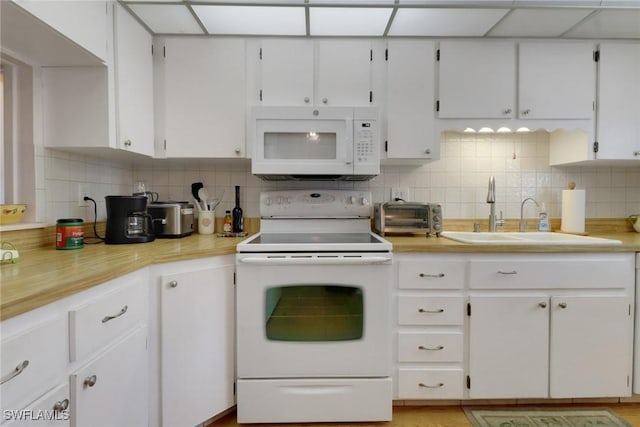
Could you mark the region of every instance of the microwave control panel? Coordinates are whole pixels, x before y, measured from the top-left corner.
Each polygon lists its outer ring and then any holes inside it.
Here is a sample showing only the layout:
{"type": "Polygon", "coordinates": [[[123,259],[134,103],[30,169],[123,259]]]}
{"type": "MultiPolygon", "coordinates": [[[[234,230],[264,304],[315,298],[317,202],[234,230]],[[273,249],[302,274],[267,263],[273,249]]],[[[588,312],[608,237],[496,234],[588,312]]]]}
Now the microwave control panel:
{"type": "Polygon", "coordinates": [[[354,154],[355,162],[360,164],[373,162],[377,162],[377,158],[375,155],[377,149],[376,140],[376,122],[372,120],[354,120],[354,154]]]}

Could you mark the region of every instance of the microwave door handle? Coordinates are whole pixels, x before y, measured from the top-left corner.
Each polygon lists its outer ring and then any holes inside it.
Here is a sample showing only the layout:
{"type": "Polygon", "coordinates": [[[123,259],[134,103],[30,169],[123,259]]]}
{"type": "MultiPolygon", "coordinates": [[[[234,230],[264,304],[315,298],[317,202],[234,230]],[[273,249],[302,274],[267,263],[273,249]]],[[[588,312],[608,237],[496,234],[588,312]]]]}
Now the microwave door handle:
{"type": "Polygon", "coordinates": [[[346,127],[345,137],[346,163],[348,165],[353,165],[354,144],[353,137],[354,139],[353,130],[353,119],[349,116],[345,121],[346,127]]]}

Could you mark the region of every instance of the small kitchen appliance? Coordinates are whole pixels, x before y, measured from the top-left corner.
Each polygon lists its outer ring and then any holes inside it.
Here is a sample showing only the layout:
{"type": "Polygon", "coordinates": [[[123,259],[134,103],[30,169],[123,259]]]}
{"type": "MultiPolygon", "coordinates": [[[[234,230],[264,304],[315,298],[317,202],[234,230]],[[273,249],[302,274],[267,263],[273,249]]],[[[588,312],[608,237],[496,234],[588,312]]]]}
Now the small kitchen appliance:
{"type": "Polygon", "coordinates": [[[161,238],[176,238],[188,236],[194,232],[194,205],[185,201],[163,201],[151,203],[147,207],[147,211],[152,219],[153,232],[156,237],[161,238]]]}
{"type": "Polygon", "coordinates": [[[390,234],[426,234],[427,237],[433,234],[439,237],[443,227],[442,209],[441,205],[433,203],[407,202],[396,202],[378,203],[374,205],[374,227],[375,231],[383,236],[390,234]]]}
{"type": "Polygon", "coordinates": [[[155,237],[151,230],[151,217],[147,212],[147,197],[143,196],[105,196],[107,216],[105,243],[110,244],[142,243],[154,241],[155,237]]]}
{"type": "Polygon", "coordinates": [[[390,420],[392,415],[391,342],[390,296],[393,271],[391,243],[371,232],[371,192],[355,190],[292,190],[262,192],[260,196],[260,232],[238,244],[236,259],[237,399],[237,418],[240,423],[325,422],[365,422],[390,420]]]}

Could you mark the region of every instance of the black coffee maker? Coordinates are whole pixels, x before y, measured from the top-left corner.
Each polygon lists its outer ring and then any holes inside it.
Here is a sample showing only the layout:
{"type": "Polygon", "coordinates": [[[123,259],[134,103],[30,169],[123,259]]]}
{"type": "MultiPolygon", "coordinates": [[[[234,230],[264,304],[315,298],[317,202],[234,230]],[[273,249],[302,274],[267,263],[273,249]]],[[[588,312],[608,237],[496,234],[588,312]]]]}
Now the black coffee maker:
{"type": "Polygon", "coordinates": [[[155,237],[151,230],[152,218],[147,212],[147,197],[143,196],[105,196],[107,216],[106,234],[105,243],[110,244],[142,243],[154,241],[155,237]]]}

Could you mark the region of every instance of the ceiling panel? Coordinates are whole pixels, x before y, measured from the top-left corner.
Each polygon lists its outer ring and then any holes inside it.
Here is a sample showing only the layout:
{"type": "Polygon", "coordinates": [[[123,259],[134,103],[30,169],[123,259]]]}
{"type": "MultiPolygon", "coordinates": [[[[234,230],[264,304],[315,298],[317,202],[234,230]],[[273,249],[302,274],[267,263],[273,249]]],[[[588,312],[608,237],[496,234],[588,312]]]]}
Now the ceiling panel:
{"type": "Polygon", "coordinates": [[[513,5],[513,0],[399,0],[400,5],[415,5],[436,6],[484,6],[482,7],[491,6],[499,6],[504,7],[513,5]]]}
{"type": "Polygon", "coordinates": [[[594,11],[594,9],[578,8],[580,9],[517,9],[512,11],[489,32],[488,36],[505,37],[558,37],[578,23],[594,11]]]}
{"type": "Polygon", "coordinates": [[[182,5],[156,4],[129,4],[129,8],[155,33],[166,34],[203,34],[202,30],[187,7],[182,5]]]}
{"type": "Polygon", "coordinates": [[[273,7],[251,6],[241,6],[193,5],[193,9],[207,30],[210,34],[245,35],[287,35],[298,36],[306,34],[305,8],[295,7],[277,6],[273,7]]]}
{"type": "Polygon", "coordinates": [[[601,5],[605,7],[625,7],[640,8],[640,0],[602,0],[601,5]]]}
{"type": "Polygon", "coordinates": [[[640,10],[633,9],[625,10],[602,9],[575,27],[565,34],[568,37],[601,38],[640,38],[640,10]]]}
{"type": "Polygon", "coordinates": [[[601,4],[601,0],[515,0],[514,3],[515,6],[530,6],[561,7],[570,6],[577,7],[582,6],[593,7],[597,7],[601,4]]]}
{"type": "Polygon", "coordinates": [[[440,36],[444,37],[451,36],[484,36],[510,9],[467,9],[463,8],[455,9],[437,8],[433,9],[421,8],[399,8],[396,14],[388,34],[392,36],[440,36]]]}
{"type": "Polygon", "coordinates": [[[310,27],[310,35],[315,36],[382,36],[385,30],[392,12],[392,8],[350,8],[342,7],[338,8],[324,7],[309,7],[310,27]]]}

